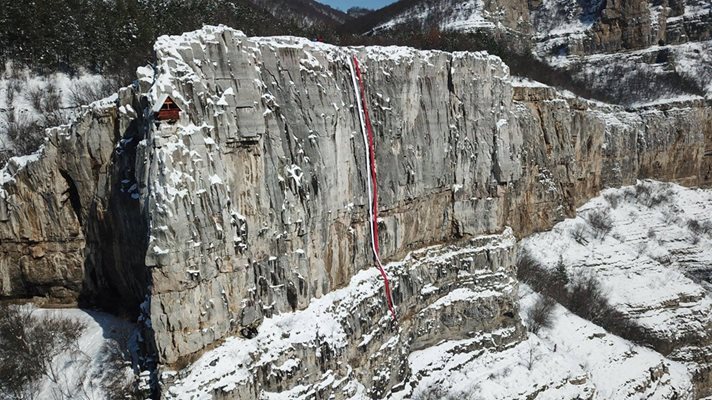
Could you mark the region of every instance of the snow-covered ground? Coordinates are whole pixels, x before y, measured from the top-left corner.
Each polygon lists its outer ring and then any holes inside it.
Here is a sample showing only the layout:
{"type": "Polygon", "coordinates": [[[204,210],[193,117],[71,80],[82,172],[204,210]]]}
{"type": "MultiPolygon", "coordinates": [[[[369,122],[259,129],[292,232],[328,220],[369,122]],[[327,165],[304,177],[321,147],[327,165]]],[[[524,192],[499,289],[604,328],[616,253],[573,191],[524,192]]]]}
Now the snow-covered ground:
{"type": "MultiPolygon", "coordinates": [[[[550,352],[545,357],[561,356],[569,363],[582,370],[588,380],[595,388],[597,399],[692,399],[691,376],[684,364],[669,360],[653,350],[635,344],[612,334],[598,326],[573,314],[557,303],[552,312],[552,325],[541,329],[536,335],[542,346],[550,352]]],[[[520,314],[525,324],[530,325],[528,312],[534,305],[540,295],[534,292],[526,285],[520,285],[520,314]]]]}
{"type": "Polygon", "coordinates": [[[58,72],[47,75],[38,75],[30,70],[13,66],[13,62],[7,62],[0,74],[0,151],[14,148],[8,132],[13,126],[37,124],[42,127],[52,127],[57,120],[68,120],[79,106],[84,105],[108,95],[114,85],[111,81],[102,76],[86,72],[82,72],[74,76],[58,72]],[[53,113],[52,119],[47,118],[47,113],[53,113]]]}
{"type": "MultiPolygon", "coordinates": [[[[418,377],[416,387],[402,393],[394,393],[392,399],[459,399],[463,398],[488,399],[673,399],[693,399],[692,376],[684,364],[668,359],[651,349],[638,345],[614,335],[600,327],[575,315],[558,304],[552,310],[552,325],[539,330],[537,334],[530,333],[526,340],[512,345],[504,351],[494,351],[473,346],[480,338],[445,342],[410,355],[409,361],[413,376],[418,377]]],[[[529,311],[540,296],[525,285],[520,285],[520,315],[526,326],[530,324],[529,311]]]]}
{"type": "Polygon", "coordinates": [[[412,392],[395,393],[392,399],[530,399],[591,399],[595,393],[595,387],[590,383],[583,369],[562,352],[554,353],[547,344],[534,335],[530,335],[527,340],[517,343],[501,352],[488,349],[468,351],[472,343],[481,339],[471,339],[445,342],[410,355],[409,360],[413,376],[420,378],[412,392]]]}
{"type": "Polygon", "coordinates": [[[641,182],[636,186],[607,190],[580,208],[577,217],[559,223],[551,231],[534,235],[523,241],[522,246],[546,267],[554,268],[561,259],[572,277],[578,274],[592,274],[606,288],[610,303],[648,329],[673,338],[688,332],[703,329],[712,322],[712,299],[709,295],[709,282],[702,279],[710,267],[712,254],[712,191],[684,188],[676,185],[656,182],[641,182]],[[612,230],[604,237],[596,237],[587,219],[595,213],[609,215],[612,230]]]}
{"type": "Polygon", "coordinates": [[[444,31],[459,31],[464,32],[475,31],[481,28],[493,28],[496,26],[495,19],[490,17],[484,9],[485,4],[483,0],[477,0],[455,1],[449,0],[442,2],[424,2],[417,4],[394,17],[390,20],[374,28],[371,32],[381,32],[396,29],[403,24],[411,23],[424,24],[431,21],[437,21],[439,28],[444,31]]]}
{"type": "Polygon", "coordinates": [[[697,380],[707,379],[707,356],[710,352],[712,332],[711,262],[712,256],[712,191],[708,190],[684,188],[675,184],[646,181],[633,186],[607,190],[578,209],[578,216],[559,223],[551,231],[533,235],[522,242],[522,247],[546,268],[553,269],[562,262],[569,277],[590,276],[599,282],[611,306],[636,325],[640,331],[633,340],[644,342],[671,358],[685,363],[697,380]],[[591,221],[595,217],[604,221],[609,231],[594,228],[591,221]]]}
{"type": "Polygon", "coordinates": [[[68,349],[55,358],[52,364],[56,374],[55,381],[46,376],[41,383],[37,399],[65,399],[88,400],[113,398],[116,387],[110,387],[112,382],[130,384],[134,379],[129,354],[129,344],[134,333],[134,325],[125,321],[105,313],[78,309],[37,309],[32,313],[40,318],[49,316],[79,321],[87,327],[79,339],[77,348],[72,350],[68,349]]]}

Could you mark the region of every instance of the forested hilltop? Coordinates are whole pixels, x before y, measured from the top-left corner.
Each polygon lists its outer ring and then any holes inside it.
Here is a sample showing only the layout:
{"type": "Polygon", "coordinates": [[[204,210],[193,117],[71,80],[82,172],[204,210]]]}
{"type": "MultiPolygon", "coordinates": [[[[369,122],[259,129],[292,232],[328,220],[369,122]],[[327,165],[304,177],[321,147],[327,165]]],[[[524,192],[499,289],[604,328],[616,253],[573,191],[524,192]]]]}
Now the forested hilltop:
{"type": "Polygon", "coordinates": [[[72,74],[82,69],[107,75],[119,75],[126,78],[132,77],[137,66],[145,64],[151,60],[152,44],[157,37],[164,34],[176,34],[196,29],[205,24],[222,24],[238,27],[250,35],[305,34],[304,30],[289,22],[280,21],[247,0],[34,0],[28,1],[0,0],[0,57],[4,62],[11,61],[41,73],[60,71],[72,74]]]}

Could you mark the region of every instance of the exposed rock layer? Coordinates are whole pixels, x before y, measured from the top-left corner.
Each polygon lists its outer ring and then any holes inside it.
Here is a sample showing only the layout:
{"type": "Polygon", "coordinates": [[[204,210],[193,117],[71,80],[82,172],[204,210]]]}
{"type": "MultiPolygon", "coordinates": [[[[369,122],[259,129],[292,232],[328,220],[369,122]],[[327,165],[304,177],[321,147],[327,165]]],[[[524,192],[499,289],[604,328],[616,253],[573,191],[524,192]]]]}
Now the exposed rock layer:
{"type": "Polygon", "coordinates": [[[382,294],[382,285],[377,270],[368,270],[357,274],[346,288],[336,290],[311,304],[306,310],[273,318],[265,323],[257,336],[251,339],[234,338],[204,356],[192,366],[166,382],[166,399],[185,399],[210,395],[216,398],[257,398],[264,392],[289,392],[292,398],[332,397],[336,399],[361,398],[357,394],[360,388],[366,398],[386,398],[395,386],[397,391],[408,393],[411,389],[404,383],[420,379],[411,373],[407,355],[446,340],[472,339],[461,348],[472,352],[499,351],[517,344],[526,336],[518,316],[514,262],[516,258],[515,239],[509,229],[504,234],[487,236],[453,246],[439,246],[415,252],[402,262],[390,264],[387,268],[393,279],[395,297],[401,317],[397,325],[393,325],[382,294]]]}

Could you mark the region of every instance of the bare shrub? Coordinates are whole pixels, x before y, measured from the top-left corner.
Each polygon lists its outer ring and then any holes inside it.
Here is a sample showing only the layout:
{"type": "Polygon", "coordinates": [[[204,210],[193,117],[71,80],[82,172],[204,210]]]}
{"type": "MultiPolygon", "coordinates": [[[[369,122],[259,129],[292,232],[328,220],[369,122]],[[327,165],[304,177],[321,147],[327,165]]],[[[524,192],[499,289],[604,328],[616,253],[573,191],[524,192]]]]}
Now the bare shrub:
{"type": "Polygon", "coordinates": [[[612,209],[616,209],[618,207],[621,196],[619,193],[615,192],[609,192],[603,195],[604,198],[609,204],[612,209]]]}
{"type": "Polygon", "coordinates": [[[533,307],[527,311],[527,315],[529,324],[528,328],[530,332],[537,334],[541,328],[550,328],[553,324],[553,310],[556,303],[550,296],[542,295],[537,300],[533,307]]]}
{"type": "Polygon", "coordinates": [[[49,82],[44,89],[44,94],[40,109],[39,110],[44,114],[56,112],[60,110],[62,105],[61,96],[59,90],[54,82],[49,82]]]}
{"type": "Polygon", "coordinates": [[[573,278],[569,289],[567,305],[570,311],[584,318],[592,321],[598,318],[602,314],[604,309],[608,307],[608,302],[598,281],[593,277],[589,275],[579,275],[573,278]]]}
{"type": "Polygon", "coordinates": [[[589,243],[587,236],[587,227],[584,223],[578,222],[570,232],[572,238],[578,243],[584,246],[589,243]]]}
{"type": "Polygon", "coordinates": [[[58,110],[56,111],[44,114],[42,118],[43,123],[43,127],[49,128],[59,126],[67,123],[68,119],[65,114],[58,110]]]}
{"type": "Polygon", "coordinates": [[[696,234],[698,234],[702,233],[702,227],[698,219],[689,219],[687,223],[687,226],[690,231],[696,234]]]}
{"type": "Polygon", "coordinates": [[[536,362],[542,357],[537,350],[538,345],[537,343],[536,348],[530,341],[528,351],[525,353],[520,355],[522,362],[521,364],[526,367],[530,371],[531,371],[536,362]]]}
{"type": "Polygon", "coordinates": [[[644,182],[640,182],[635,186],[635,190],[636,198],[640,201],[647,201],[651,194],[651,188],[649,185],[644,182]]]}
{"type": "Polygon", "coordinates": [[[624,235],[619,232],[617,232],[613,234],[613,238],[622,243],[626,241],[626,239],[625,235],[624,235]]]}
{"type": "Polygon", "coordinates": [[[661,205],[665,204],[669,204],[672,200],[673,192],[668,189],[663,191],[656,193],[651,196],[649,201],[647,205],[652,208],[661,205]]]}
{"type": "Polygon", "coordinates": [[[39,379],[46,377],[54,382],[58,382],[60,378],[52,363],[55,357],[66,351],[78,350],[78,340],[87,327],[80,321],[53,316],[41,317],[34,315],[33,311],[27,307],[0,305],[0,391],[6,394],[7,399],[23,399],[32,398],[37,395],[39,379]]]}
{"type": "Polygon", "coordinates": [[[518,254],[517,265],[517,276],[520,280],[529,284],[536,290],[539,291],[546,281],[546,274],[548,273],[526,248],[522,248],[518,254]]]}
{"type": "Polygon", "coordinates": [[[699,234],[694,232],[691,232],[691,234],[689,238],[689,242],[694,245],[700,244],[699,243],[701,239],[699,234]]]}
{"type": "Polygon", "coordinates": [[[455,400],[461,398],[452,394],[445,388],[440,386],[433,386],[414,392],[411,397],[411,400],[455,400]]]}
{"type": "Polygon", "coordinates": [[[635,198],[636,197],[636,193],[635,189],[630,187],[625,187],[627,188],[623,189],[623,193],[622,197],[626,200],[630,200],[635,198]]]}
{"type": "Polygon", "coordinates": [[[648,239],[652,240],[656,238],[657,234],[657,233],[654,228],[651,227],[648,231],[647,235],[648,239]]]}
{"type": "Polygon", "coordinates": [[[21,155],[30,154],[37,150],[44,141],[45,137],[44,128],[34,121],[24,116],[17,119],[13,119],[4,122],[3,127],[12,144],[16,154],[21,155]]]}
{"type": "Polygon", "coordinates": [[[701,223],[701,232],[707,235],[712,235],[712,221],[708,220],[701,223]]]}
{"type": "Polygon", "coordinates": [[[539,263],[525,247],[520,251],[517,263],[518,270],[517,277],[522,281],[528,284],[538,292],[558,300],[560,297],[565,297],[566,287],[569,279],[566,271],[566,267],[561,257],[553,271],[548,270],[539,263]]]}
{"type": "Polygon", "coordinates": [[[639,327],[610,305],[607,295],[598,281],[591,275],[578,275],[571,277],[561,258],[553,271],[545,268],[525,249],[520,251],[518,262],[518,278],[528,284],[537,292],[558,302],[580,317],[587,319],[601,326],[614,333],[633,340],[641,340],[643,336],[639,327]]]}
{"type": "Polygon", "coordinates": [[[34,86],[27,89],[25,96],[27,100],[32,106],[36,111],[41,112],[43,107],[43,101],[45,93],[42,87],[38,86],[34,86]]]}
{"type": "Polygon", "coordinates": [[[675,225],[679,223],[680,222],[680,218],[674,210],[664,209],[662,212],[662,218],[663,222],[667,225],[675,225]]]}
{"type": "Polygon", "coordinates": [[[0,169],[4,167],[12,156],[11,152],[9,150],[3,149],[1,150],[0,151],[0,169]]]}
{"type": "Polygon", "coordinates": [[[68,96],[70,105],[76,107],[89,104],[94,101],[107,97],[112,94],[117,90],[117,80],[113,78],[102,79],[99,84],[85,81],[79,81],[73,82],[69,88],[69,92],[68,96]]]}
{"type": "Polygon", "coordinates": [[[712,221],[706,221],[702,223],[696,219],[689,219],[687,223],[687,227],[693,235],[699,236],[702,235],[708,235],[712,234],[712,221]]]}
{"type": "Polygon", "coordinates": [[[656,255],[651,258],[663,266],[670,266],[673,262],[673,261],[672,257],[668,254],[664,254],[660,255],[656,255]]]}
{"type": "Polygon", "coordinates": [[[635,187],[636,199],[638,203],[644,205],[649,208],[657,207],[657,206],[671,203],[674,193],[671,187],[664,185],[660,185],[656,186],[651,183],[643,181],[638,183],[635,187]]]}
{"type": "Polygon", "coordinates": [[[601,210],[597,209],[598,210],[592,210],[587,213],[585,217],[589,224],[596,238],[602,239],[612,230],[613,224],[610,214],[608,209],[601,210]]]}
{"type": "Polygon", "coordinates": [[[647,250],[647,243],[643,241],[640,241],[636,246],[636,259],[641,257],[647,250]]]}
{"type": "Polygon", "coordinates": [[[23,84],[22,80],[16,78],[12,78],[8,80],[6,94],[6,101],[7,107],[11,109],[13,106],[15,95],[21,93],[23,88],[23,84]]]}
{"type": "Polygon", "coordinates": [[[126,336],[109,341],[103,346],[101,355],[103,370],[103,376],[99,377],[101,385],[105,392],[113,398],[120,399],[141,399],[146,398],[140,393],[138,382],[132,370],[132,363],[130,355],[127,350],[129,338],[126,336]]]}

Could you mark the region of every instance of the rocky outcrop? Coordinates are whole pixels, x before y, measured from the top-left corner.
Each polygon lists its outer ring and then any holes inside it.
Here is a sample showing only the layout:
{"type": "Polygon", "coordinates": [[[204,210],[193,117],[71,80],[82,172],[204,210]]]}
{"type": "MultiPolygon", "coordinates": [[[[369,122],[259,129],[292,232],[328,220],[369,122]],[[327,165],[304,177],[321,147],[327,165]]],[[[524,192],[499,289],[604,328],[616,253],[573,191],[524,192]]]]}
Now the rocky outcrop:
{"type": "Polygon", "coordinates": [[[215,398],[257,398],[264,392],[289,392],[291,398],[384,398],[393,391],[410,392],[409,381],[417,381],[420,377],[412,376],[407,355],[447,340],[469,339],[462,349],[472,352],[498,352],[517,344],[526,336],[517,314],[515,269],[516,249],[513,233],[509,230],[501,235],[484,236],[455,246],[439,246],[412,253],[403,261],[388,265],[386,269],[392,277],[399,318],[397,325],[393,324],[384,300],[382,284],[376,269],[359,272],[344,289],[339,289],[311,303],[306,310],[267,319],[255,338],[234,338],[203,356],[189,368],[176,374],[164,373],[167,399],[184,399],[209,395],[215,398]],[[241,366],[236,374],[235,365],[241,366]]]}
{"type": "MultiPolygon", "coordinates": [[[[134,313],[145,296],[160,361],[168,365],[184,361],[233,334],[257,335],[265,318],[309,307],[312,301],[348,284],[357,273],[371,266],[366,218],[364,151],[349,69],[350,58],[356,54],[364,68],[367,95],[376,132],[382,259],[395,260],[418,248],[501,232],[510,225],[519,236],[546,229],[605,187],[632,183],[641,176],[672,180],[689,185],[709,185],[712,124],[709,110],[702,101],[631,111],[562,95],[550,88],[513,82],[501,60],[483,53],[422,52],[405,48],[340,48],[293,38],[248,38],[232,29],[207,27],[200,31],[158,40],[156,70],[141,68],[138,87],[121,91],[117,101],[87,113],[74,124],[51,132],[50,146],[20,170],[16,160],[4,173],[0,215],[3,256],[4,296],[19,297],[67,292],[70,299],[82,293],[95,302],[117,304],[134,313]],[[166,93],[184,110],[176,124],[154,122],[149,108],[166,93]],[[41,271],[49,287],[38,286],[25,271],[41,271]]],[[[407,319],[411,300],[395,296],[400,312],[407,319]]]]}
{"type": "Polygon", "coordinates": [[[121,90],[118,97],[93,104],[83,110],[72,124],[48,130],[47,141],[36,154],[11,160],[2,171],[2,187],[0,191],[0,261],[2,273],[0,293],[3,297],[44,297],[51,302],[71,303],[81,300],[88,304],[98,301],[113,310],[135,310],[146,292],[147,282],[143,259],[145,252],[145,229],[135,200],[130,193],[133,167],[130,148],[137,144],[141,118],[133,109],[141,109],[131,88],[121,90]]]}
{"type": "MultiPolygon", "coordinates": [[[[619,104],[630,105],[683,96],[711,97],[712,93],[709,51],[712,41],[712,4],[703,0],[623,0],[607,1],[531,0],[527,2],[504,0],[439,0],[433,1],[400,2],[399,7],[375,13],[371,19],[377,21],[374,28],[366,27],[369,32],[387,34],[391,31],[400,31],[407,27],[420,26],[425,30],[437,27],[442,31],[468,34],[474,32],[479,34],[472,44],[480,43],[483,34],[489,37],[490,47],[494,42],[507,57],[517,60],[532,53],[555,69],[563,70],[573,78],[570,88],[590,90],[600,99],[619,104]]],[[[560,76],[550,70],[532,65],[531,72],[518,66],[516,73],[561,83],[560,76]]],[[[463,35],[458,41],[468,43],[467,35],[463,35]]]]}
{"type": "Polygon", "coordinates": [[[712,73],[706,56],[712,35],[712,5],[708,2],[695,0],[675,1],[608,1],[572,2],[556,1],[531,5],[534,52],[555,67],[565,69],[583,86],[594,89],[620,104],[631,104],[691,95],[710,97],[709,77],[712,73]]]}

